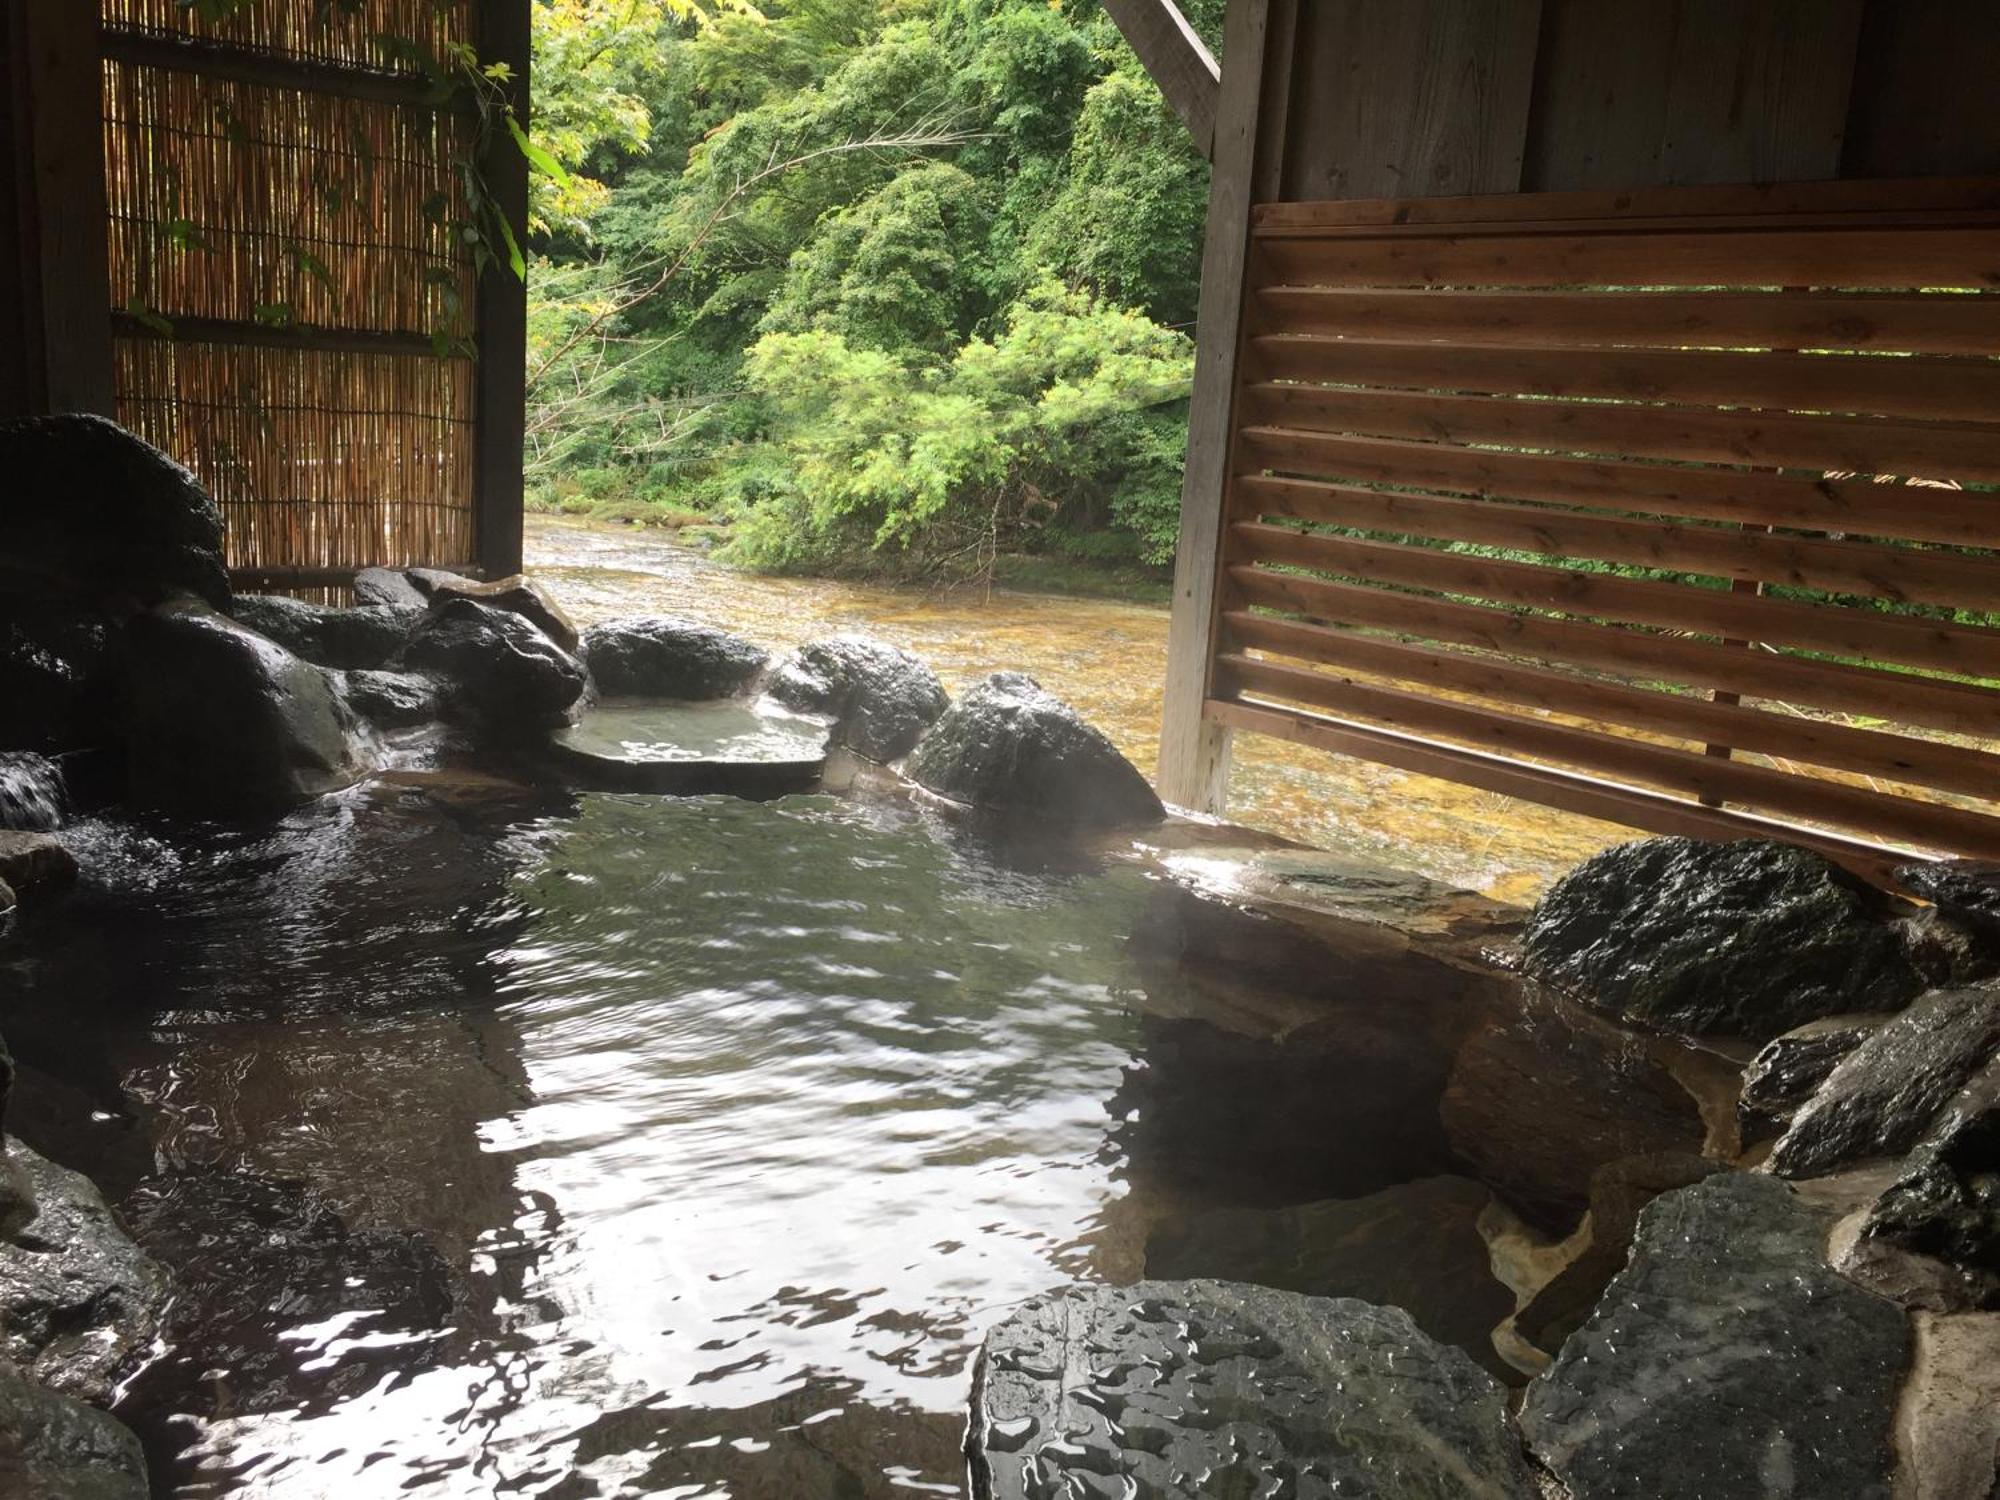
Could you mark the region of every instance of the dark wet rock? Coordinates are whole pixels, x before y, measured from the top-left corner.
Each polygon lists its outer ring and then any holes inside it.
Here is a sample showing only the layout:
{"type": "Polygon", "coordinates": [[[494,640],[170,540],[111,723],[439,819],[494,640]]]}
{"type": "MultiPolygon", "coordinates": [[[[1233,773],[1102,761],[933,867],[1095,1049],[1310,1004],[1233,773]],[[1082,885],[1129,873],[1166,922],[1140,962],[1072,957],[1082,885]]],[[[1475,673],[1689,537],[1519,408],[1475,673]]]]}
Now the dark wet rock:
{"type": "Polygon", "coordinates": [[[1502,1389],[1461,1351],[1432,1342],[1401,1309],[1199,1279],[1064,1289],[1027,1303],[988,1334],[978,1363],[969,1444],[974,1495],[981,1500],[1038,1500],[1101,1495],[1217,1496],[1282,1494],[1317,1500],[1353,1493],[1411,1500],[1531,1500],[1537,1493],[1506,1415],[1502,1389]]]}
{"type": "Polygon", "coordinates": [[[1523,1217],[1545,1229],[1567,1231],[1588,1206],[1594,1176],[1601,1167],[1626,1157],[1700,1153],[1707,1132],[1696,1100],[1650,1052],[1644,1041],[1551,1003],[1530,1006],[1517,1018],[1493,1021],[1475,1032],[1458,1052],[1443,1094],[1441,1117],[1455,1151],[1480,1179],[1494,1186],[1523,1217]]]}
{"type": "Polygon", "coordinates": [[[1840,1062],[1895,1016],[1893,1012],[1825,1017],[1789,1031],[1764,1044],[1745,1070],[1738,1117],[1748,1126],[1782,1123],[1813,1095],[1840,1062]]]}
{"type": "Polygon", "coordinates": [[[525,737],[565,723],[586,686],[582,665],[524,617],[464,598],[453,598],[437,604],[415,628],[396,661],[401,668],[436,674],[443,682],[443,705],[448,716],[475,725],[492,734],[525,737]]]}
{"type": "Polygon", "coordinates": [[[1727,1168],[1689,1153],[1664,1153],[1618,1160],[1599,1168],[1592,1176],[1588,1219],[1580,1232],[1588,1237],[1575,1257],[1548,1281],[1516,1316],[1515,1328],[1522,1336],[1553,1355],[1598,1304],[1611,1280],[1625,1267],[1641,1211],[1662,1193],[1692,1185],[1727,1168]]]}
{"type": "Polygon", "coordinates": [[[436,580],[429,592],[433,604],[445,599],[462,597],[522,616],[573,656],[579,651],[581,642],[578,630],[568,616],[540,585],[522,575],[486,582],[445,574],[436,580]]]}
{"type": "Polygon", "coordinates": [[[1320,1297],[1346,1297],[1405,1309],[1428,1336],[1462,1349],[1502,1379],[1519,1379],[1494,1350],[1491,1331],[1514,1310],[1514,1295],[1491,1275],[1490,1254],[1477,1223],[1493,1197],[1480,1183],[1449,1175],[1424,1178],[1359,1198],[1328,1200],[1280,1209],[1199,1209],[1169,1218],[1154,1229],[1146,1244],[1146,1277],[1156,1280],[1220,1277],[1320,1297]]]}
{"type": "Polygon", "coordinates": [[[1952,1100],[1930,1133],[1909,1156],[1899,1177],[1870,1207],[1859,1231],[1863,1249],[1886,1245],[1941,1263],[1949,1272],[1934,1279],[1939,1291],[1934,1310],[2000,1309],[2000,1062],[1991,1063],[1952,1100]]]}
{"type": "Polygon", "coordinates": [[[593,626],[583,634],[582,655],[600,692],[612,697],[641,697],[696,701],[725,697],[741,691],[766,665],[769,655],[754,643],[717,628],[677,617],[628,618],[593,626]]]}
{"type": "Polygon", "coordinates": [[[231,610],[233,618],[277,642],[295,655],[318,666],[346,670],[379,668],[393,656],[421,615],[420,609],[379,606],[333,608],[281,596],[238,596],[231,610]]]}
{"type": "Polygon", "coordinates": [[[886,763],[906,755],[949,706],[949,698],[935,672],[916,654],[868,636],[842,635],[806,644],[778,665],[765,688],[771,697],[789,708],[831,719],[837,742],[870,759],[886,763]]]}
{"type": "Polygon", "coordinates": [[[49,831],[59,827],[65,816],[67,799],[62,773],[57,764],[44,756],[28,752],[0,752],[0,830],[49,831]]]}
{"type": "Polygon", "coordinates": [[[352,671],[344,674],[343,685],[347,702],[360,717],[377,729],[390,731],[408,729],[430,723],[439,717],[440,698],[437,680],[423,674],[388,671],[352,671]]]}
{"type": "Polygon", "coordinates": [[[45,833],[0,831],[0,881],[6,884],[18,900],[30,901],[51,893],[73,880],[78,872],[77,862],[66,846],[53,836],[45,833]]]}
{"type": "Polygon", "coordinates": [[[1897,869],[1894,876],[1902,888],[1929,902],[1989,944],[2000,945],[2000,862],[1963,859],[1914,864],[1897,869]]]}
{"type": "Polygon", "coordinates": [[[81,1400],[106,1401],[119,1378],[149,1350],[159,1330],[168,1292],[167,1276],[126,1234],[94,1186],[84,1177],[48,1161],[15,1141],[8,1148],[30,1179],[40,1212],[16,1238],[0,1243],[0,1357],[12,1361],[28,1377],[81,1400]]]}
{"type": "Polygon", "coordinates": [[[906,769],[914,781],[937,795],[1011,821],[1057,828],[1090,828],[1159,821],[1165,812],[1151,786],[1105,735],[1023,673],[997,673],[978,684],[951,706],[919,744],[906,769]]]}
{"type": "Polygon", "coordinates": [[[1955,1093],[2000,1050],[2000,984],[1930,992],[1876,1031],[1837,1064],[1818,1091],[1796,1113],[1771,1154],[1771,1170],[1786,1177],[1818,1177],[1865,1158],[1900,1154],[1917,1144],[1955,1093]]]}
{"type": "Polygon", "coordinates": [[[138,1438],[112,1416],[24,1378],[0,1360],[0,1495],[26,1500],[146,1500],[150,1492],[143,1453],[138,1438]]]}
{"type": "Polygon", "coordinates": [[[51,753],[110,743],[118,736],[118,665],[110,621],[99,611],[69,602],[0,593],[0,748],[51,753]]]}
{"type": "Polygon", "coordinates": [[[1844,1500],[1889,1500],[1894,1462],[1892,1443],[1899,1386],[1910,1359],[1911,1335],[1902,1309],[1832,1273],[1823,1260],[1827,1222],[1782,1182],[1756,1174],[1727,1173],[1658,1199],[1642,1213],[1631,1257],[1593,1314],[1563,1347],[1553,1366],[1530,1385],[1520,1419],[1532,1453],[1577,1500],[1654,1500],[1661,1496],[1840,1496],[1844,1500]]]}
{"type": "Polygon", "coordinates": [[[357,605],[421,610],[428,604],[429,593],[409,578],[403,570],[379,567],[360,570],[354,579],[353,590],[357,605]]]}
{"type": "Polygon", "coordinates": [[[15,1240],[27,1230],[39,1213],[39,1200],[33,1176],[21,1157],[6,1148],[4,1141],[0,1141],[0,1241],[15,1240]]]}
{"type": "Polygon", "coordinates": [[[1618,846],[1584,862],[1555,885],[1535,909],[1522,943],[1531,967],[1591,1004],[1627,1021],[1692,1035],[1731,1035],[1763,1040],[1823,1015],[1896,1009],[1921,987],[1890,924],[1873,918],[1856,883],[1822,856],[1796,846],[1761,840],[1713,843],[1683,838],[1652,838],[1618,846]]]}
{"type": "Polygon", "coordinates": [[[226,616],[192,604],[175,604],[136,617],[128,624],[132,792],[141,804],[183,814],[218,817],[255,816],[282,810],[354,781],[361,769],[350,735],[353,720],[325,672],[226,616]]]}
{"type": "Polygon", "coordinates": [[[1973,983],[2000,973],[2000,943],[1995,943],[1963,920],[1932,906],[1894,924],[1912,968],[1923,978],[1926,988],[1951,988],[1973,983]]]}
{"type": "Polygon", "coordinates": [[[217,507],[188,470],[108,419],[81,413],[0,423],[0,533],[7,541],[0,559],[0,590],[69,596],[81,601],[106,601],[122,607],[156,603],[174,594],[194,594],[219,607],[228,605],[230,591],[222,557],[223,524],[217,507]]]}

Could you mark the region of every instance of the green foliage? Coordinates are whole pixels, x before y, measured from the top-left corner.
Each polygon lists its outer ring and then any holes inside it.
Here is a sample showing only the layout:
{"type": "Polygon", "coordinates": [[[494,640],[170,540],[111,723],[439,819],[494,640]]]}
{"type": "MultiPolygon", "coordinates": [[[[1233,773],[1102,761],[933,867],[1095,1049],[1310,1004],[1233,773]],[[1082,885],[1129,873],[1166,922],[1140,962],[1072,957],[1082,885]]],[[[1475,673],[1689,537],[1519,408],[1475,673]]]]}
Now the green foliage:
{"type": "Polygon", "coordinates": [[[853,344],[830,330],[767,335],[750,351],[745,377],[764,401],[767,431],[738,461],[759,476],[765,492],[749,496],[735,550],[745,561],[783,568],[835,563],[865,548],[893,550],[927,569],[1021,545],[1065,509],[1115,509],[1129,473],[1157,467],[1157,435],[1134,415],[1183,401],[1191,374],[1191,344],[1130,309],[1118,308],[1049,280],[1029,289],[993,339],[970,339],[941,367],[853,344]]]}
{"type": "MultiPolygon", "coordinates": [[[[704,509],[733,522],[733,553],[762,566],[971,573],[1013,548],[1093,562],[1156,565],[1172,556],[1191,351],[1178,327],[1193,320],[1206,166],[1093,0],[778,0],[691,20],[660,0],[600,9],[581,0],[537,0],[537,144],[570,176],[537,189],[540,271],[531,281],[530,478],[540,504],[704,509]]],[[[1196,24],[1220,23],[1220,0],[1201,0],[1196,24]]]]}

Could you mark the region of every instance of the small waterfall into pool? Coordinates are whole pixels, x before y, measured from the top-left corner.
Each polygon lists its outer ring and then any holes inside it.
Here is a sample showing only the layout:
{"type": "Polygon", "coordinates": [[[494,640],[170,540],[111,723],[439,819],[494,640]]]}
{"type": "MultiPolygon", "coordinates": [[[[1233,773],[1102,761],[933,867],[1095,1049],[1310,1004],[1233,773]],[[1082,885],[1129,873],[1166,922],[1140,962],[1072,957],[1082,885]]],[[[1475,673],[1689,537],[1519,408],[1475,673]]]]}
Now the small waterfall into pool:
{"type": "Polygon", "coordinates": [[[60,826],[67,806],[63,776],[56,763],[40,755],[23,752],[0,752],[0,830],[47,831],[60,826]]]}

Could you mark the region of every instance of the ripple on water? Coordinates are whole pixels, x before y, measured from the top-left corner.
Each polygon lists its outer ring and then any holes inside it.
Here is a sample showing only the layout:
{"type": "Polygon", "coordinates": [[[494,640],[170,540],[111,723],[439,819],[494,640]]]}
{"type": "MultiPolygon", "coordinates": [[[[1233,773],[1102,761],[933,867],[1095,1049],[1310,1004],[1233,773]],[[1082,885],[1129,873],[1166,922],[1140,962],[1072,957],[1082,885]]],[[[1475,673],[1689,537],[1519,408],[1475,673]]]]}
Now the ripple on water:
{"type": "Polygon", "coordinates": [[[132,1419],[183,1453],[184,1494],[280,1496],[537,1493],[579,1467],[606,1493],[825,1496],[956,1492],[968,1359],[983,1328],[1010,1303],[1089,1271],[1104,1206],[1122,1192],[1112,1101],[1139,1045],[1124,948],[1150,887],[1136,871],[1054,874],[1014,870],[924,817],[809,797],[772,804],[602,796],[496,825],[379,793],[336,801],[271,833],[164,834],[180,861],[168,882],[93,885],[0,953],[25,1003],[0,1015],[27,1054],[54,1056],[82,1022],[97,1031],[139,1122],[95,1163],[157,1254],[186,1267],[181,1349],[133,1393],[132,1419]],[[56,993],[96,997],[39,1036],[30,1022],[56,993]]]}

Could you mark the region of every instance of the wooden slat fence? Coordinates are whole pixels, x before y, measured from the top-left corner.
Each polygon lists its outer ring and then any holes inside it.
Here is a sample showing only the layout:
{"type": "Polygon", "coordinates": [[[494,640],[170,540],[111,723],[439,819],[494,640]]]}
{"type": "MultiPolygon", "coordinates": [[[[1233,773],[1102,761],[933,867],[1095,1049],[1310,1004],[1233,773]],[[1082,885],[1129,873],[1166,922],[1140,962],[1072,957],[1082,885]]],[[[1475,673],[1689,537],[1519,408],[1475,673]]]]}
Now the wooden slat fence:
{"type": "Polygon", "coordinates": [[[1802,837],[1853,861],[1908,847],[2000,858],[2000,267],[2000,193],[1993,182],[1930,182],[1262,205],[1252,211],[1205,716],[1215,725],[1266,732],[1651,829],[1714,835],[1808,824],[1802,837]]]}

